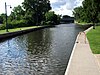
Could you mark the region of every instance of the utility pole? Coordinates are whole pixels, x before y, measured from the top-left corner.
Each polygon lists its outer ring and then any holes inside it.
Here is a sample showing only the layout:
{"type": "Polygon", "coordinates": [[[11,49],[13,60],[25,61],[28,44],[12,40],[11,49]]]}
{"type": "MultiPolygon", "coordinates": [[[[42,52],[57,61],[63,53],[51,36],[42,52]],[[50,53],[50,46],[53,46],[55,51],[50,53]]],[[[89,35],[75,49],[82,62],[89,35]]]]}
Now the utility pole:
{"type": "Polygon", "coordinates": [[[11,6],[9,7],[12,8],[11,5],[7,5],[5,1],[5,13],[6,25],[6,32],[9,32],[8,29],[7,17],[7,6],[11,6]]]}
{"type": "Polygon", "coordinates": [[[8,32],[7,21],[7,5],[5,1],[5,12],[6,24],[6,32],[8,32]]]}

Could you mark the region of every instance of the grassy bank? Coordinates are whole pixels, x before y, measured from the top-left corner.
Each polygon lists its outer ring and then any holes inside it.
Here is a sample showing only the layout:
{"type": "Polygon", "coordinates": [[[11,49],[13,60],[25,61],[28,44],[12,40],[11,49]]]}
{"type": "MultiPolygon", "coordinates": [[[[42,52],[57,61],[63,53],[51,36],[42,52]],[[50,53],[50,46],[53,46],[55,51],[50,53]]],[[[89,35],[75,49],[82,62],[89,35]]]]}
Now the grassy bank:
{"type": "Polygon", "coordinates": [[[96,29],[93,29],[88,32],[87,35],[90,45],[91,48],[93,53],[96,54],[100,54],[100,26],[96,26],[96,29]]]}
{"type": "MultiPolygon", "coordinates": [[[[35,28],[42,27],[40,26],[33,26],[29,27],[24,27],[11,29],[8,29],[9,32],[14,32],[24,30],[35,28]]],[[[9,33],[5,31],[7,30],[0,30],[0,34],[2,34],[9,33]]]]}
{"type": "Polygon", "coordinates": [[[90,25],[94,23],[88,23],[82,22],[80,23],[76,22],[76,24],[81,25],[85,26],[83,25],[90,25]]]}

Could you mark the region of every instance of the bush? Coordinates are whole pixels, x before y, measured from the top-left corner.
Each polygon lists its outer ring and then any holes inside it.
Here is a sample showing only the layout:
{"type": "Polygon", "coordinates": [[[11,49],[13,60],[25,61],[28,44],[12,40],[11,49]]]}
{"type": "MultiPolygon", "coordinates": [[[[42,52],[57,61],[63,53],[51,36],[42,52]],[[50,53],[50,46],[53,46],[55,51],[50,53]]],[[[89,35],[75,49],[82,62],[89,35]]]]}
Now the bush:
{"type": "Polygon", "coordinates": [[[0,25],[0,30],[2,30],[6,29],[6,28],[5,24],[1,24],[3,25],[0,25]]]}
{"type": "Polygon", "coordinates": [[[8,25],[12,27],[9,28],[15,28],[19,27],[24,26],[25,23],[24,20],[14,20],[8,25]]]}
{"type": "Polygon", "coordinates": [[[23,27],[27,27],[29,25],[27,25],[25,20],[13,20],[12,22],[8,23],[8,29],[16,28],[23,27]]]}
{"type": "MultiPolygon", "coordinates": [[[[8,21],[7,28],[10,29],[22,27],[27,27],[31,25],[28,25],[26,20],[13,20],[12,22],[8,21]]],[[[0,30],[2,30],[6,29],[6,24],[4,24],[0,26],[0,30]]]]}

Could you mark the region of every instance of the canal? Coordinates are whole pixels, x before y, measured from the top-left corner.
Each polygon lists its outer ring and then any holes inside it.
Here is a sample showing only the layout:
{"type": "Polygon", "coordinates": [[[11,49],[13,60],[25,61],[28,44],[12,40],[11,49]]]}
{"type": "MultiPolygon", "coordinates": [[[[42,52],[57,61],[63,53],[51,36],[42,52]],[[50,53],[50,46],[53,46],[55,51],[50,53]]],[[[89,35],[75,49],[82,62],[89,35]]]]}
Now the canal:
{"type": "Polygon", "coordinates": [[[64,75],[68,62],[71,52],[73,48],[76,37],[79,32],[85,30],[79,27],[74,24],[62,24],[51,28],[41,29],[43,30],[34,31],[30,33],[19,36],[6,40],[2,42],[0,42],[0,75],[64,75]]]}

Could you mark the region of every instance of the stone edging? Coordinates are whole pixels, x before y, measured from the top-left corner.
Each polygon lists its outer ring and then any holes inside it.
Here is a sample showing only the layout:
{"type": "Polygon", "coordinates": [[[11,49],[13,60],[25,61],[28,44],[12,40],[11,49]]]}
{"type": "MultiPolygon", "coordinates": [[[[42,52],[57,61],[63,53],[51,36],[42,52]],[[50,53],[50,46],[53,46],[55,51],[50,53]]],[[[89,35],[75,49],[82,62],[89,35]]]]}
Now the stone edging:
{"type": "Polygon", "coordinates": [[[86,30],[83,32],[88,33],[92,28],[93,30],[93,26],[90,27],[86,30]]]}
{"type": "Polygon", "coordinates": [[[4,34],[0,34],[0,39],[2,39],[0,40],[9,38],[13,37],[27,33],[38,30],[50,27],[53,27],[51,26],[44,26],[42,27],[37,28],[33,28],[25,30],[24,30],[13,32],[6,33],[4,34]]]}

